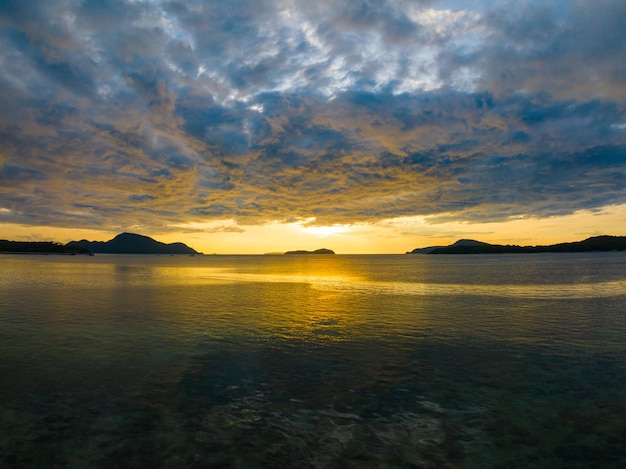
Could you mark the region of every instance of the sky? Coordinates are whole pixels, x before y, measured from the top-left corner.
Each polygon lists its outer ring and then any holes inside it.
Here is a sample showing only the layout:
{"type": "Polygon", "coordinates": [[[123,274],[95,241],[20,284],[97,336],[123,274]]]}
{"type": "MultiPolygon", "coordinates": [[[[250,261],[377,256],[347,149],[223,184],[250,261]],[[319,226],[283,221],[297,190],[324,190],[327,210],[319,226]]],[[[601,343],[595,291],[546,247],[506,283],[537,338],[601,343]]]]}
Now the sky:
{"type": "Polygon", "coordinates": [[[626,235],[626,1],[577,1],[279,0],[54,0],[0,0],[0,238],[18,240],[107,240],[124,231],[147,235],[164,242],[181,241],[205,253],[258,253],[327,247],[339,253],[398,253],[468,238],[494,243],[531,245],[580,240],[599,234],[626,235]]]}

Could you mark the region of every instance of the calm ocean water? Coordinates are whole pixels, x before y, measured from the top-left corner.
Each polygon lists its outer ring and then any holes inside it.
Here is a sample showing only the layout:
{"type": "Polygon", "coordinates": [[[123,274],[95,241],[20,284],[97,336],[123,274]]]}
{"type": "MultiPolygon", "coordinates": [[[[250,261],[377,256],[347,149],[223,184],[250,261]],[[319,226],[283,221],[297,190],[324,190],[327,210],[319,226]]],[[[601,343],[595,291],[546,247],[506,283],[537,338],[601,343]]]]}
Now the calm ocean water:
{"type": "Polygon", "coordinates": [[[48,256],[0,255],[0,467],[458,467],[462,468],[509,467],[626,467],[626,253],[430,256],[426,255],[354,256],[48,256]]]}

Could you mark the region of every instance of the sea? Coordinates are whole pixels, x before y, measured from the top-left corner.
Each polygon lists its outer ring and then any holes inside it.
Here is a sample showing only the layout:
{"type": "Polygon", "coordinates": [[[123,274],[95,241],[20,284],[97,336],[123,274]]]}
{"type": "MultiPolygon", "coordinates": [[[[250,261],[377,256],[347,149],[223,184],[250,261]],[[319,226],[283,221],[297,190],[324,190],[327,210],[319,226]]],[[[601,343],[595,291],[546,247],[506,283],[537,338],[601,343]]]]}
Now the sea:
{"type": "Polygon", "coordinates": [[[0,255],[0,467],[23,468],[404,468],[626,468],[626,252],[591,253],[466,255],[221,255],[199,256],[99,255],[0,255]]]}

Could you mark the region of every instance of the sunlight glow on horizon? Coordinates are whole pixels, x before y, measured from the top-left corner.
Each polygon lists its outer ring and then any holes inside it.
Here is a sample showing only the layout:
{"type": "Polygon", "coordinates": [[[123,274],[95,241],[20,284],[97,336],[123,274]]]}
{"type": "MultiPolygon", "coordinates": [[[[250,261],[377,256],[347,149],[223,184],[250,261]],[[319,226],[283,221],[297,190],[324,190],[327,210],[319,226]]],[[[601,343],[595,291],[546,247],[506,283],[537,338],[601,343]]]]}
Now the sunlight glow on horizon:
{"type": "Polygon", "coordinates": [[[309,218],[303,224],[302,222],[300,228],[305,233],[317,236],[321,238],[326,238],[332,236],[341,235],[350,232],[352,228],[351,225],[344,224],[322,225],[312,225],[316,218],[309,218]]]}
{"type": "Polygon", "coordinates": [[[332,249],[338,254],[402,254],[415,248],[450,244],[461,238],[468,238],[495,244],[540,245],[577,241],[596,235],[625,235],[626,204],[607,207],[599,211],[582,211],[559,217],[518,219],[495,223],[472,223],[451,221],[434,224],[427,216],[401,217],[370,223],[339,224],[327,226],[306,225],[313,219],[288,223],[273,222],[255,225],[238,225],[233,219],[208,222],[199,222],[171,225],[168,230],[158,233],[142,231],[140,226],[116,231],[20,225],[16,224],[0,224],[0,239],[30,241],[55,241],[64,243],[73,240],[107,241],[123,231],[129,231],[148,236],[165,243],[182,242],[196,250],[208,254],[260,254],[300,249],[312,250],[322,248],[332,249]]]}

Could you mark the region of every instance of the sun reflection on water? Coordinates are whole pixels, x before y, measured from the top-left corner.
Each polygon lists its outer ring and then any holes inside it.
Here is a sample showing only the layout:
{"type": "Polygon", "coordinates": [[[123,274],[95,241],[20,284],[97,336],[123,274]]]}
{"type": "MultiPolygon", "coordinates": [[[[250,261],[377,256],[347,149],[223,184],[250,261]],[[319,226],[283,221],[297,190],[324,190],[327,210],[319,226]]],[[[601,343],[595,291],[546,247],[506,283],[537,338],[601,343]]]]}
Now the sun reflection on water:
{"type": "Polygon", "coordinates": [[[222,284],[246,282],[251,283],[288,283],[305,284],[319,290],[333,291],[346,293],[380,295],[401,295],[424,296],[434,295],[473,296],[487,296],[536,299],[547,298],[583,298],[606,297],[624,295],[626,291],[626,280],[589,283],[547,284],[457,284],[420,282],[374,281],[357,276],[331,272],[299,274],[263,273],[244,273],[222,268],[182,268],[158,267],[154,277],[167,279],[168,283],[177,282],[188,284],[222,284]]]}

